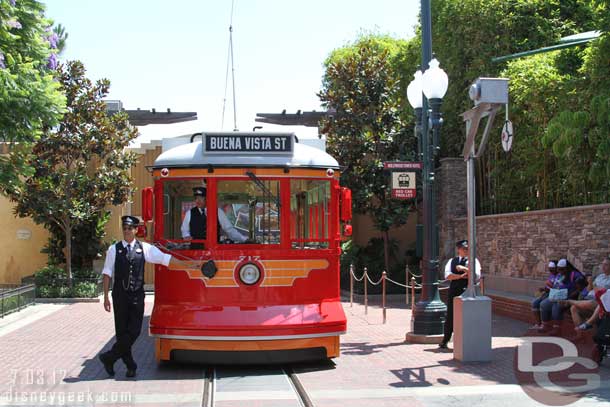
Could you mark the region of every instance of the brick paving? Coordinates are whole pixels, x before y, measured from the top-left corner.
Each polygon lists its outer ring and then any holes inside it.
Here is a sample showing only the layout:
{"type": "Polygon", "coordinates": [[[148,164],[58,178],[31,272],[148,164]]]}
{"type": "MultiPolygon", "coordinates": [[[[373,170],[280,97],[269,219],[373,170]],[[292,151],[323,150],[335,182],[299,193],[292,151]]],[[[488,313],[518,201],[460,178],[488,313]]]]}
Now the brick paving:
{"type": "MultiPolygon", "coordinates": [[[[143,334],[135,345],[134,355],[139,365],[137,380],[124,378],[125,370],[120,361],[115,366],[116,378],[109,378],[96,358],[99,352],[107,349],[114,343],[112,314],[104,312],[101,303],[79,303],[66,305],[23,326],[2,333],[11,326],[0,327],[0,405],[160,405],[201,406],[205,372],[205,366],[171,364],[155,365],[152,337],[147,336],[147,325],[152,306],[151,298],[147,298],[143,334]],[[43,395],[67,398],[64,403],[16,402],[15,395],[27,392],[39,398],[43,395]],[[66,401],[69,396],[75,399],[71,402],[66,401]]],[[[513,367],[515,349],[527,327],[525,323],[497,316],[493,317],[493,361],[488,363],[461,363],[454,360],[452,351],[439,351],[435,345],[406,344],[404,339],[410,325],[411,312],[403,304],[393,303],[388,310],[387,323],[383,325],[381,309],[376,305],[369,306],[368,315],[364,314],[364,305],[345,302],[344,308],[348,317],[348,333],[342,337],[341,357],[331,361],[293,366],[300,380],[316,406],[427,406],[439,404],[455,391],[462,392],[464,397],[477,396],[495,392],[501,401],[503,392],[510,394],[511,400],[518,396],[520,404],[527,405],[528,398],[519,390],[513,367]]],[[[241,405],[282,405],[280,400],[253,401],[241,405]]],[[[602,367],[599,372],[604,383],[610,382],[610,368],[602,367]]],[[[238,401],[224,400],[220,405],[240,405],[238,401]]],[[[606,403],[610,398],[602,393],[598,401],[606,403]]]]}

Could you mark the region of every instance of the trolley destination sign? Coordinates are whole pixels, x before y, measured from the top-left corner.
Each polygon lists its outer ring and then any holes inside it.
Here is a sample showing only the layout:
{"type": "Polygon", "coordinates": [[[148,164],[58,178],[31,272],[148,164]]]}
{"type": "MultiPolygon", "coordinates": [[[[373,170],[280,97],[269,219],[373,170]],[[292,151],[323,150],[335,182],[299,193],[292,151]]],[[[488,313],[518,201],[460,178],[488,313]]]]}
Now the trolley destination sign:
{"type": "Polygon", "coordinates": [[[294,136],[291,134],[267,134],[263,133],[257,134],[247,134],[205,133],[204,140],[205,153],[221,153],[225,154],[229,153],[276,154],[291,154],[293,151],[293,140],[294,136]]]}

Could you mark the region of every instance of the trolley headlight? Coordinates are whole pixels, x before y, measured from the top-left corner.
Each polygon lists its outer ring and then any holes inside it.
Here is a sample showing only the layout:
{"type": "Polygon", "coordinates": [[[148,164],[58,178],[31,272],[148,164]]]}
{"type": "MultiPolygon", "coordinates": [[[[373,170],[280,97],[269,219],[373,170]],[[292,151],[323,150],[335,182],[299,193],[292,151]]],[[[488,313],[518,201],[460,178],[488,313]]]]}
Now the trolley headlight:
{"type": "Polygon", "coordinates": [[[251,285],[255,284],[259,281],[261,274],[260,270],[256,265],[251,263],[247,263],[242,266],[239,271],[239,275],[240,279],[243,283],[247,285],[251,285]]]}

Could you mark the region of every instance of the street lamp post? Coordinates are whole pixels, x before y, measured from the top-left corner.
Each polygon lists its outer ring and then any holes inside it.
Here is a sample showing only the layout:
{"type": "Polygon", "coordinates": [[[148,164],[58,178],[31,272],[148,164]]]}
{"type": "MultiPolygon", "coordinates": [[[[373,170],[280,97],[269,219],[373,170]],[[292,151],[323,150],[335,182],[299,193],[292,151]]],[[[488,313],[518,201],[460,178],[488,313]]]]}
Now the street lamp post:
{"type": "Polygon", "coordinates": [[[417,123],[416,128],[420,158],[423,162],[422,181],[424,227],[423,232],[423,264],[421,297],[414,308],[411,331],[406,335],[409,342],[440,342],[443,332],[446,307],[440,299],[438,289],[438,280],[439,270],[436,213],[435,175],[434,158],[439,149],[441,118],[440,109],[441,101],[447,89],[448,81],[446,73],[439,67],[439,63],[432,55],[431,26],[431,13],[430,0],[421,0],[422,47],[422,69],[426,69],[425,73],[415,72],[415,78],[409,85],[407,92],[409,102],[415,110],[417,123]]]}

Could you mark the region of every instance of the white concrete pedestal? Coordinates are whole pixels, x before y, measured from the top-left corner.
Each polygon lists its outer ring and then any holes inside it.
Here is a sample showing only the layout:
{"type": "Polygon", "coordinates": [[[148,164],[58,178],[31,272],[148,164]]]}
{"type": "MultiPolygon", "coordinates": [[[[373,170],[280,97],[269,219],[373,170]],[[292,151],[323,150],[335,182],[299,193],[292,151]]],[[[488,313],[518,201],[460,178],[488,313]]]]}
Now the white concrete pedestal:
{"type": "Polygon", "coordinates": [[[492,360],[491,340],[492,302],[490,298],[485,296],[481,296],[472,298],[454,297],[454,359],[465,362],[486,362],[492,360]]]}

